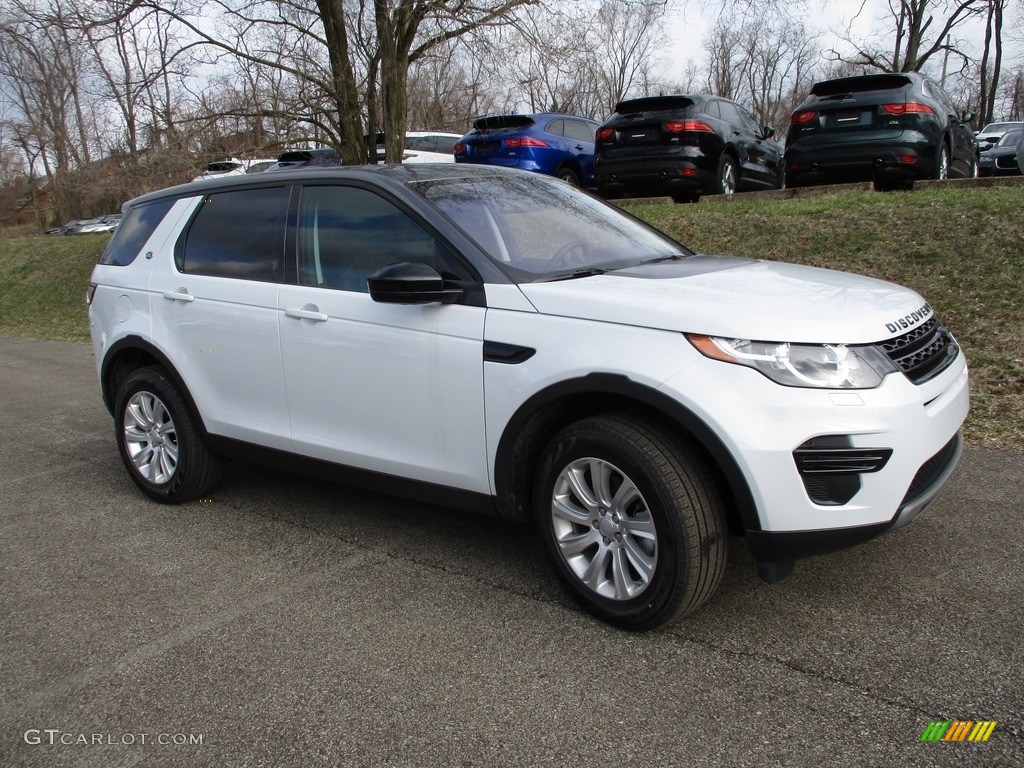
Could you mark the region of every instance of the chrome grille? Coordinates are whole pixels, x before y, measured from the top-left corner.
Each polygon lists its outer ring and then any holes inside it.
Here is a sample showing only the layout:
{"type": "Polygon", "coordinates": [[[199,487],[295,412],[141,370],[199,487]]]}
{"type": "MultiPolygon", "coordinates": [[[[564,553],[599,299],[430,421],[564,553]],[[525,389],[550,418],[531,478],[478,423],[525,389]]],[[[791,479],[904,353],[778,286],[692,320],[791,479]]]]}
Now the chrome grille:
{"type": "Polygon", "coordinates": [[[910,380],[916,384],[922,383],[937,375],[952,363],[960,349],[949,332],[935,317],[905,334],[879,344],[889,357],[910,380]]]}

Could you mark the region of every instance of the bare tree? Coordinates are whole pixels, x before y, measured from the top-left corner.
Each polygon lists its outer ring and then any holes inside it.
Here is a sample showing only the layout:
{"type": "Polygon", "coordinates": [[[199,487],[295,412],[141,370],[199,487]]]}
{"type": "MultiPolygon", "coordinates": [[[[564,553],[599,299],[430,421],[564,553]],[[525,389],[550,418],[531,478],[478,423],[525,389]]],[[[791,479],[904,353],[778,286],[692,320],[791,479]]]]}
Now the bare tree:
{"type": "Polygon", "coordinates": [[[1007,0],[983,0],[985,7],[985,32],[983,52],[979,68],[980,93],[979,98],[979,123],[983,125],[994,120],[995,105],[1002,65],[1003,43],[1003,18],[1007,0]]]}
{"type": "Polygon", "coordinates": [[[516,8],[537,0],[316,0],[315,9],[301,0],[209,0],[208,6],[218,10],[221,20],[232,22],[212,34],[181,10],[170,10],[157,0],[142,0],[143,4],[171,16],[189,29],[194,38],[252,66],[275,68],[295,79],[301,111],[297,116],[336,147],[347,164],[367,163],[363,131],[375,133],[372,128],[379,111],[385,134],[387,159],[398,162],[401,157],[406,123],[408,68],[437,46],[487,25],[503,23],[516,8]],[[276,50],[266,47],[268,41],[277,43],[276,50]]]}
{"type": "Polygon", "coordinates": [[[624,0],[602,0],[594,20],[592,40],[600,41],[593,54],[594,66],[599,79],[601,94],[607,112],[611,111],[616,103],[629,95],[640,92],[645,96],[652,79],[652,71],[658,51],[665,46],[668,38],[662,23],[666,13],[666,0],[642,0],[631,2],[624,0]]]}
{"type": "Polygon", "coordinates": [[[42,7],[20,2],[10,3],[0,21],[0,92],[13,106],[17,116],[8,120],[8,128],[30,167],[41,165],[52,188],[56,213],[62,217],[79,205],[70,184],[70,172],[90,164],[95,146],[96,128],[84,89],[86,63],[80,30],[70,23],[64,7],[55,0],[50,7],[42,7]]]}
{"type": "Polygon", "coordinates": [[[708,54],[706,86],[712,93],[736,100],[748,106],[762,125],[782,125],[819,73],[823,55],[814,35],[801,22],[788,18],[779,11],[768,20],[750,19],[738,25],[732,19],[720,18],[704,43],[708,54]]]}
{"type": "Polygon", "coordinates": [[[1002,102],[1004,106],[1000,116],[1008,120],[1017,121],[1024,120],[1024,66],[1019,65],[1004,82],[1002,93],[1002,102]]]}
{"type": "MultiPolygon", "coordinates": [[[[849,57],[833,49],[833,55],[837,58],[883,72],[921,71],[930,60],[940,54],[959,58],[963,67],[967,66],[970,58],[959,41],[953,37],[953,32],[982,13],[985,0],[889,0],[886,11],[878,21],[881,29],[890,31],[862,41],[855,39],[849,28],[839,36],[854,49],[854,54],[849,57]]],[[[855,18],[866,12],[867,2],[863,2],[855,18]]]]}

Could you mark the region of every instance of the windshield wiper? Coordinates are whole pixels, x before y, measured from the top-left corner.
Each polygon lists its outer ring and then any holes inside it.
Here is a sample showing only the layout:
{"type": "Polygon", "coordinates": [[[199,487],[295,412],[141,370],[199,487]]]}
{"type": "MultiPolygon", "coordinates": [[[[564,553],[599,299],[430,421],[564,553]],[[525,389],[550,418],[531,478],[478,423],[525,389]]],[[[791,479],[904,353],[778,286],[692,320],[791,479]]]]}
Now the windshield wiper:
{"type": "Polygon", "coordinates": [[[568,272],[545,277],[539,282],[549,282],[588,277],[605,274],[609,271],[608,269],[588,267],[568,272]]]}
{"type": "Polygon", "coordinates": [[[672,254],[638,262],[638,265],[658,263],[667,261],[671,261],[690,258],[692,256],[688,254],[672,254]]]}

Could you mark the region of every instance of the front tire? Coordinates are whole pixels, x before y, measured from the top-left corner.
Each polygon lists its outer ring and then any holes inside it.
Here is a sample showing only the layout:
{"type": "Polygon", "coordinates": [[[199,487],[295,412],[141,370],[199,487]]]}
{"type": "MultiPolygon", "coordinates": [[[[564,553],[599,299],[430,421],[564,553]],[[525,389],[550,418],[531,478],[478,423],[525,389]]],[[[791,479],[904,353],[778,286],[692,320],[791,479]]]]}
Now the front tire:
{"type": "Polygon", "coordinates": [[[726,554],[723,515],[718,493],[704,462],[669,433],[650,421],[623,413],[585,419],[566,428],[551,441],[542,457],[537,475],[535,509],[537,526],[558,573],[587,609],[605,621],[627,629],[649,629],[696,610],[712,596],[724,573],[726,554]]]}
{"type": "Polygon", "coordinates": [[[163,368],[153,366],[136,370],[125,379],[118,391],[115,407],[115,432],[120,455],[133,481],[150,498],[163,503],[178,503],[204,495],[216,485],[221,476],[221,461],[207,447],[188,407],[163,368]]]}

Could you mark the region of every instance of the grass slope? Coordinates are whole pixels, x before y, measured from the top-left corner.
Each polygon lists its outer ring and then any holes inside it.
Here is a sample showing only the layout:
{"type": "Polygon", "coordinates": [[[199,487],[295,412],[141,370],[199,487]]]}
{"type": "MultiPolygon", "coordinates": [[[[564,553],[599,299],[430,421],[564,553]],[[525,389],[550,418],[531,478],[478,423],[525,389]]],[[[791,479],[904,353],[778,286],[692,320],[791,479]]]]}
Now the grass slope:
{"type": "MultiPolygon", "coordinates": [[[[972,411],[964,432],[971,445],[1014,450],[1024,449],[1024,217],[1024,187],[974,189],[930,189],[907,193],[848,192],[787,200],[753,199],[691,205],[629,203],[629,210],[700,252],[751,256],[851,271],[897,282],[921,292],[965,348],[972,368],[972,411]]],[[[103,235],[0,238],[0,334],[46,339],[87,340],[88,328],[84,298],[90,272],[109,238],[103,235]]]]}
{"type": "Polygon", "coordinates": [[[42,339],[83,341],[89,339],[86,294],[90,273],[110,238],[107,234],[0,238],[0,334],[42,339]]]}

